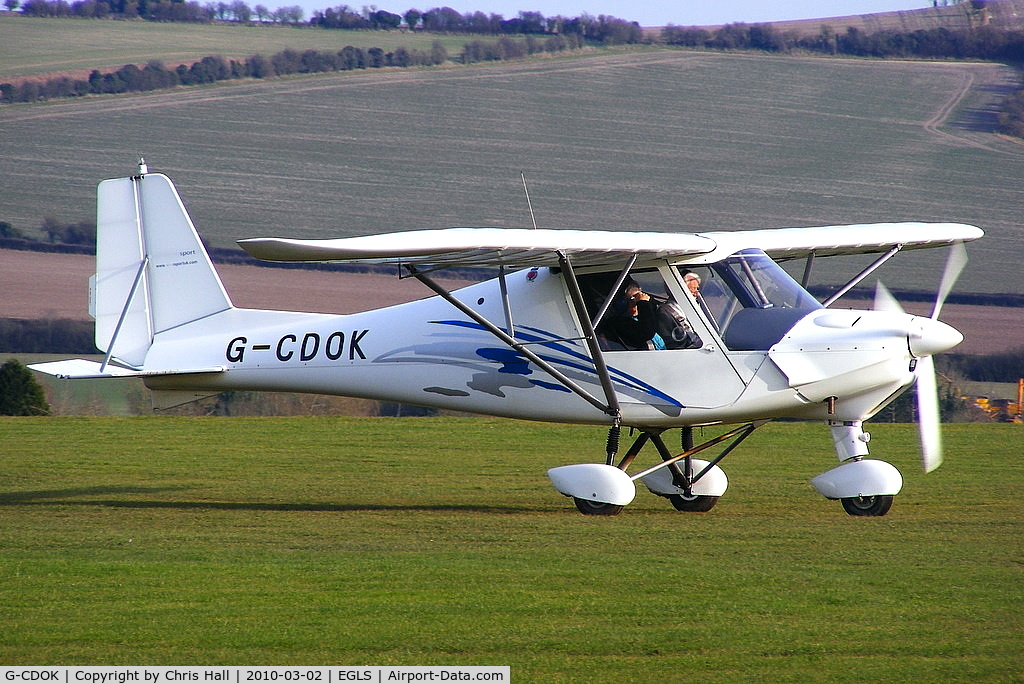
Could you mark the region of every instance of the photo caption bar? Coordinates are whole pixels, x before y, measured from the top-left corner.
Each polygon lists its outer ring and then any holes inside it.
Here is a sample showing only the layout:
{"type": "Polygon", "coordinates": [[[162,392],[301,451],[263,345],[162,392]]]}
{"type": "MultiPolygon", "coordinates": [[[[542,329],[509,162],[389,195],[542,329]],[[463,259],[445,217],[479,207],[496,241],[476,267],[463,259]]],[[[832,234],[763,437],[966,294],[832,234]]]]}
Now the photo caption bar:
{"type": "Polygon", "coordinates": [[[511,681],[510,666],[271,666],[264,667],[246,666],[221,667],[215,666],[118,666],[114,667],[92,666],[18,667],[0,666],[0,684],[255,684],[344,684],[348,682],[361,682],[383,684],[394,682],[412,684],[422,682],[483,682],[506,683],[511,681]]]}

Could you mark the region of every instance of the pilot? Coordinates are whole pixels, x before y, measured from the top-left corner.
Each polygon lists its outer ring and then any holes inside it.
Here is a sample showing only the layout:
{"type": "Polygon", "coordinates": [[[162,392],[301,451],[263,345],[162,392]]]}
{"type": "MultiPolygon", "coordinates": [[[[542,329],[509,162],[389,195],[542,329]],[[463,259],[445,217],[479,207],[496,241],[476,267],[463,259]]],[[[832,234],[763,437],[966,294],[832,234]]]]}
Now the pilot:
{"type": "Polygon", "coordinates": [[[623,295],[617,303],[619,313],[608,318],[602,327],[604,336],[618,341],[628,349],[665,349],[665,342],[657,332],[656,309],[649,295],[642,290],[638,284],[630,279],[623,289],[623,295]]]}

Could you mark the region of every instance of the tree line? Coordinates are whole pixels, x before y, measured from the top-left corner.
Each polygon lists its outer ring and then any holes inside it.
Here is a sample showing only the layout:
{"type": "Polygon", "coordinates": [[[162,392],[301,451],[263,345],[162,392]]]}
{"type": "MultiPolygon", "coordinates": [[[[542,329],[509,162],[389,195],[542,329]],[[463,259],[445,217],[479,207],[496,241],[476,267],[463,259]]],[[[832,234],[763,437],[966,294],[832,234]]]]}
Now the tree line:
{"type": "Polygon", "coordinates": [[[94,340],[94,327],[92,321],[64,319],[30,319],[0,318],[0,349],[20,353],[97,354],[94,340]]]}
{"type": "Polygon", "coordinates": [[[968,380],[980,382],[1015,382],[1020,378],[1024,378],[1024,347],[1014,350],[986,355],[980,355],[948,354],[944,356],[950,371],[968,380]]]}
{"type": "MultiPolygon", "coordinates": [[[[225,80],[249,78],[269,78],[288,75],[389,67],[403,68],[440,65],[449,60],[449,54],[441,42],[435,40],[429,50],[412,49],[400,47],[388,52],[376,46],[366,49],[347,46],[338,52],[286,49],[269,57],[258,54],[243,60],[228,59],[222,56],[208,56],[190,65],[181,65],[171,68],[158,60],[152,60],[141,68],[132,64],[104,73],[94,69],[86,79],[76,79],[66,76],[53,77],[44,81],[28,80],[21,83],[0,83],[0,104],[25,103],[51,99],[101,94],[113,94],[150,91],[207,84],[225,80]]],[[[492,42],[474,41],[466,44],[455,60],[464,64],[483,61],[519,59],[540,52],[558,52],[581,48],[584,42],[577,36],[549,36],[543,39],[528,36],[520,40],[504,37],[492,42]]]]}
{"type": "Polygon", "coordinates": [[[639,23],[606,15],[592,16],[586,14],[574,17],[555,16],[547,17],[536,11],[520,11],[515,18],[506,19],[500,14],[477,11],[463,14],[449,7],[436,8],[423,12],[411,8],[401,15],[382,10],[372,10],[364,7],[360,13],[344,5],[314,12],[310,25],[331,29],[368,30],[390,30],[402,28],[440,33],[492,35],[568,35],[606,44],[641,43],[644,39],[639,23]]]}
{"type": "MultiPolygon", "coordinates": [[[[94,221],[83,221],[72,223],[64,223],[53,217],[45,217],[42,222],[41,229],[46,236],[46,243],[39,244],[40,248],[59,245],[88,247],[94,253],[96,238],[96,225],[94,221]]],[[[49,251],[42,249],[33,249],[30,243],[39,242],[28,238],[7,221],[0,221],[0,248],[27,249],[31,251],[49,251]]]]}
{"type": "MultiPolygon", "coordinates": [[[[226,392],[199,405],[193,404],[174,411],[191,415],[305,415],[313,413],[320,415],[345,414],[400,416],[434,415],[437,411],[387,402],[365,402],[348,398],[261,392],[226,392]]],[[[942,383],[940,390],[940,411],[944,422],[990,420],[961,396],[955,385],[962,380],[1013,382],[1024,375],[1024,348],[1014,351],[982,356],[944,355],[939,359],[942,373],[955,379],[942,383]]],[[[0,319],[0,349],[15,350],[21,353],[95,354],[92,323],[88,321],[48,319],[44,320],[0,319]]],[[[35,376],[19,362],[12,360],[0,367],[0,415],[45,415],[50,413],[50,407],[35,376]]],[[[874,416],[873,422],[916,422],[918,418],[914,387],[874,416]]],[[[149,406],[143,397],[135,397],[134,414],[149,414],[149,406]]],[[[55,406],[57,413],[79,414],[81,407],[66,407],[55,406]]]]}
{"type": "Polygon", "coordinates": [[[1024,79],[1018,89],[1007,97],[1002,103],[997,114],[997,130],[1003,134],[1019,138],[1024,138],[1024,79]]]}
{"type": "Polygon", "coordinates": [[[72,2],[58,0],[5,0],[4,4],[11,12],[20,9],[20,13],[26,16],[50,18],[135,19],[163,22],[181,22],[204,23],[216,21],[237,21],[241,23],[249,23],[254,20],[264,23],[297,24],[302,23],[304,12],[299,5],[283,7],[272,10],[261,4],[251,8],[240,0],[229,3],[223,2],[211,2],[201,5],[197,2],[184,2],[180,0],[76,0],[72,2]]]}
{"type": "Polygon", "coordinates": [[[155,21],[264,23],[303,24],[329,29],[364,30],[421,30],[429,32],[498,35],[544,34],[551,35],[577,35],[584,39],[608,43],[639,42],[644,39],[638,23],[606,15],[593,16],[586,14],[574,17],[557,16],[547,17],[536,11],[522,11],[508,20],[501,14],[472,11],[464,14],[446,6],[423,11],[411,8],[400,14],[370,6],[358,10],[346,5],[314,11],[311,19],[305,23],[303,9],[296,5],[271,10],[261,3],[251,7],[242,0],[199,3],[193,0],[10,0],[3,0],[9,11],[19,10],[25,16],[136,19],[155,21]]]}
{"type": "Polygon", "coordinates": [[[797,50],[833,55],[882,58],[974,59],[1018,63],[1024,60],[1024,32],[1008,31],[991,26],[983,26],[967,29],[922,29],[909,32],[886,30],[868,33],[851,26],[844,32],[836,32],[824,25],[816,35],[803,35],[796,32],[783,32],[768,24],[750,24],[737,23],[726,25],[715,31],[694,27],[666,26],[660,34],[665,44],[698,48],[726,50],[756,50],[785,53],[797,50]]]}
{"type": "MultiPolygon", "coordinates": [[[[95,354],[93,322],[84,320],[0,318],[0,349],[21,353],[95,354]]],[[[940,359],[940,369],[944,375],[964,380],[982,382],[1015,382],[1024,376],[1024,347],[1010,351],[983,355],[945,354],[940,359]]]]}
{"type": "Polygon", "coordinates": [[[160,60],[151,60],[142,69],[132,63],[110,72],[92,71],[86,80],[60,76],[41,81],[28,80],[18,84],[0,83],[0,103],[5,104],[98,94],[112,94],[149,91],[207,84],[225,80],[248,78],[269,78],[299,73],[311,73],[387,67],[408,67],[440,64],[448,60],[447,49],[437,40],[430,50],[418,50],[401,47],[389,52],[377,47],[366,49],[348,46],[337,52],[284,50],[269,57],[257,53],[244,60],[227,59],[222,56],[208,56],[190,65],[179,65],[170,69],[160,60]]]}
{"type": "Polygon", "coordinates": [[[582,48],[584,44],[581,37],[572,35],[564,36],[558,35],[540,39],[528,34],[523,40],[515,40],[509,37],[503,37],[495,41],[488,41],[476,40],[466,44],[458,60],[464,64],[488,61],[496,61],[520,59],[542,52],[553,53],[582,48]]]}
{"type": "MultiPolygon", "coordinates": [[[[96,354],[92,321],[45,318],[32,320],[7,318],[0,320],[0,349],[21,353],[96,354]]],[[[5,221],[0,221],[0,248],[95,253],[95,224],[89,221],[66,224],[48,216],[42,223],[46,241],[30,240],[5,221]]],[[[944,354],[939,360],[939,368],[943,375],[964,380],[995,382],[1012,382],[1024,375],[1024,348],[1011,351],[979,356],[944,354]]],[[[295,395],[238,392],[220,394],[214,404],[188,410],[228,415],[287,415],[293,412],[308,413],[310,399],[295,395]]],[[[31,375],[25,368],[0,368],[0,415],[34,415],[47,412],[34,403],[36,395],[31,375]],[[9,373],[8,388],[4,391],[4,371],[9,373]],[[32,399],[27,410],[22,402],[26,396],[32,399]]],[[[915,422],[916,407],[912,391],[906,393],[876,416],[875,421],[890,422],[915,422]]],[[[941,395],[941,408],[944,419],[979,419],[975,412],[947,385],[941,395]]],[[[1021,297],[1012,295],[953,295],[951,299],[963,299],[966,303],[1011,306],[1021,306],[1021,297]]],[[[421,409],[386,403],[374,404],[372,415],[424,415],[421,409]]],[[[257,263],[253,259],[239,250],[211,249],[210,254],[216,262],[257,263]]],[[[375,270],[379,267],[330,264],[320,264],[316,268],[345,271],[375,270]]],[[[350,412],[354,408],[347,404],[343,406],[321,397],[317,401],[325,411],[350,412]]],[[[470,276],[477,281],[493,275],[476,269],[470,276]]],[[[900,291],[900,299],[914,299],[914,292],[900,291]]],[[[307,264],[291,264],[274,267],[309,268],[307,264]]]]}

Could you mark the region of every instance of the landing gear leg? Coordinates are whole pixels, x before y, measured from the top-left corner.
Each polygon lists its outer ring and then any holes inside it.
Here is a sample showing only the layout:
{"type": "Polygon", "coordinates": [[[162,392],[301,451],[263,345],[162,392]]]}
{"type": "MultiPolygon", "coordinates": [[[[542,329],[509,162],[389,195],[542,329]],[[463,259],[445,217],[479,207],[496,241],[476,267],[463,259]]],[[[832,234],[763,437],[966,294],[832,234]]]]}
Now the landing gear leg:
{"type": "Polygon", "coordinates": [[[840,465],[812,479],[812,483],[819,492],[827,498],[840,501],[846,513],[852,516],[877,517],[886,515],[892,506],[894,497],[902,488],[902,477],[895,467],[883,461],[867,459],[869,435],[863,431],[861,421],[830,421],[830,427],[840,465]]]}
{"type": "MultiPolygon", "coordinates": [[[[691,456],[686,456],[682,462],[682,467],[677,463],[666,466],[673,476],[673,481],[676,485],[684,490],[682,494],[672,494],[667,497],[677,511],[688,512],[709,512],[717,503],[719,496],[696,495],[692,493],[693,465],[691,456]]],[[[693,429],[690,425],[682,428],[681,443],[684,452],[690,452],[694,449],[693,429]]],[[[664,461],[672,457],[659,438],[656,445],[664,461]]]]}
{"type": "MultiPolygon", "coordinates": [[[[579,512],[589,516],[616,516],[623,510],[623,505],[616,505],[573,496],[573,500],[579,512]]],[[[620,423],[617,418],[609,430],[606,446],[607,455],[606,462],[609,466],[613,465],[619,446],[620,430],[620,423]]],[[[635,458],[647,440],[647,433],[642,433],[634,442],[617,467],[623,471],[635,458]]]]}
{"type": "MultiPolygon", "coordinates": [[[[603,464],[578,464],[549,469],[548,475],[557,490],[573,499],[578,510],[585,515],[617,515],[623,507],[632,501],[635,494],[634,482],[640,479],[652,493],[669,499],[678,511],[709,511],[728,487],[728,480],[717,464],[757,428],[768,421],[758,421],[734,429],[699,445],[692,446],[674,457],[660,437],[665,428],[642,428],[632,445],[617,465],[613,465],[618,439],[617,430],[609,433],[607,462],[603,464]],[[654,443],[663,461],[634,475],[625,472],[648,441],[654,443]],[[731,442],[711,461],[692,458],[694,454],[725,442],[731,442]]],[[[684,441],[692,439],[692,432],[684,436],[684,441]]]]}
{"type": "Polygon", "coordinates": [[[711,510],[728,487],[728,479],[717,464],[721,461],[756,429],[768,421],[758,421],[734,429],[698,445],[694,445],[692,428],[684,428],[682,435],[684,452],[674,456],[669,451],[660,436],[660,432],[650,434],[650,439],[655,445],[664,462],[635,475],[633,479],[640,479],[652,493],[668,499],[677,510],[691,512],[705,512],[711,510]],[[695,454],[725,442],[729,442],[717,456],[710,461],[694,458],[695,454]]]}

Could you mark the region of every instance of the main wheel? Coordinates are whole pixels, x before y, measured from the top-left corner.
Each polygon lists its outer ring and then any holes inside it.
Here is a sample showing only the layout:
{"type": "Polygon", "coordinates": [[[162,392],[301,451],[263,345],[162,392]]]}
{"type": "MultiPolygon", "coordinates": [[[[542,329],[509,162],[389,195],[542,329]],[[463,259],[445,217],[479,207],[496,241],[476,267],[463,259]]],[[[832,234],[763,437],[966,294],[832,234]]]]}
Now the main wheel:
{"type": "Polygon", "coordinates": [[[876,496],[842,498],[841,502],[845,510],[849,515],[856,516],[872,516],[877,517],[886,515],[892,506],[894,495],[878,495],[876,496]]]}
{"type": "Polygon", "coordinates": [[[572,497],[577,508],[582,515],[599,516],[614,516],[620,514],[623,508],[623,505],[617,505],[574,497],[572,497]]]}
{"type": "Polygon", "coordinates": [[[678,494],[667,496],[677,511],[692,512],[709,512],[716,504],[719,497],[715,496],[699,495],[688,497],[678,494]]]}

